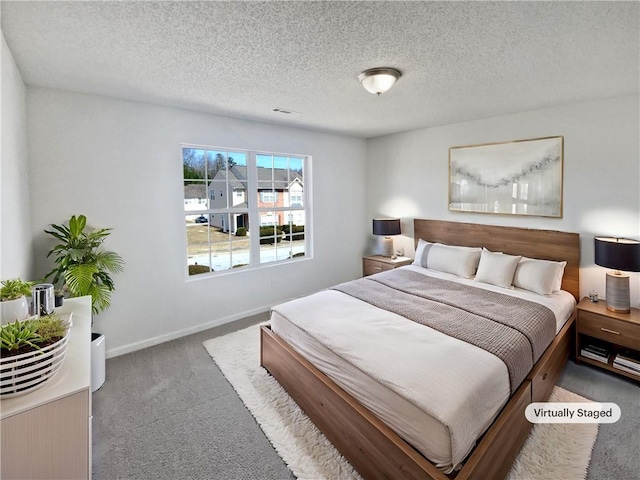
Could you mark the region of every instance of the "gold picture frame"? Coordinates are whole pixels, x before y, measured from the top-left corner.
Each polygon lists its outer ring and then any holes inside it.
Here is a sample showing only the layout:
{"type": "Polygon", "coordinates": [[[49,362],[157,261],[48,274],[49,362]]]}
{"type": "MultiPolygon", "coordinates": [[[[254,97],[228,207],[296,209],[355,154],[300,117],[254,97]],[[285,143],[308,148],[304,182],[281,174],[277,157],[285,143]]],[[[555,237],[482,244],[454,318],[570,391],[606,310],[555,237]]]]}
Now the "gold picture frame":
{"type": "Polygon", "coordinates": [[[552,136],[539,138],[463,146],[454,146],[449,149],[449,193],[448,203],[450,211],[549,217],[562,218],[563,208],[563,172],[564,136],[552,136]]]}

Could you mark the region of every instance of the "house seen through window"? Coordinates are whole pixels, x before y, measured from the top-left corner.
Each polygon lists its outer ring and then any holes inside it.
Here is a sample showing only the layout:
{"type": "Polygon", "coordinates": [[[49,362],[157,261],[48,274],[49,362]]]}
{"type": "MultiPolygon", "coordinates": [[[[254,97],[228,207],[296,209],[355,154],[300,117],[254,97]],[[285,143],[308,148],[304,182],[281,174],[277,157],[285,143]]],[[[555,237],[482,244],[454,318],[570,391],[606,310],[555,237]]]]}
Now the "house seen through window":
{"type": "Polygon", "coordinates": [[[189,275],[206,274],[238,268],[249,268],[271,263],[286,261],[308,255],[309,235],[309,207],[305,194],[309,189],[305,176],[310,161],[309,157],[275,154],[238,150],[182,146],[183,168],[185,229],[187,241],[187,262],[189,275]]]}

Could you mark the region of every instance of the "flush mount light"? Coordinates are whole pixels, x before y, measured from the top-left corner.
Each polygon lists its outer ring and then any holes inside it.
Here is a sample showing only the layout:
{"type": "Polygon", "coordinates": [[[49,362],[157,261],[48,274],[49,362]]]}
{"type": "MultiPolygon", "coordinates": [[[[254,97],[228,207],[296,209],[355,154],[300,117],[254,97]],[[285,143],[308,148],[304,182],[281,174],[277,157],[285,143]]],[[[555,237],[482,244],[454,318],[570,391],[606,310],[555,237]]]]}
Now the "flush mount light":
{"type": "Polygon", "coordinates": [[[389,90],[401,75],[401,72],[393,68],[383,67],[378,68],[373,68],[364,71],[358,75],[358,79],[367,91],[373,94],[379,95],[389,90]]]}

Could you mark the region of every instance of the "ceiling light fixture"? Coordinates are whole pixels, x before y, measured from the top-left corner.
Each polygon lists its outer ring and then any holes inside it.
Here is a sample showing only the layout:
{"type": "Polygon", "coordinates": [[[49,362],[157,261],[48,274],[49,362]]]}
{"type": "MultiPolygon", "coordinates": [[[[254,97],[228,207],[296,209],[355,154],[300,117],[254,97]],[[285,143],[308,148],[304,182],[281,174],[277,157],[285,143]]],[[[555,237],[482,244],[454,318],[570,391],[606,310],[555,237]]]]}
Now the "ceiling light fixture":
{"type": "Polygon", "coordinates": [[[396,69],[387,67],[381,67],[379,68],[373,68],[364,71],[358,75],[358,79],[366,90],[371,93],[379,96],[380,94],[384,93],[390,89],[401,75],[400,71],[396,69]]]}

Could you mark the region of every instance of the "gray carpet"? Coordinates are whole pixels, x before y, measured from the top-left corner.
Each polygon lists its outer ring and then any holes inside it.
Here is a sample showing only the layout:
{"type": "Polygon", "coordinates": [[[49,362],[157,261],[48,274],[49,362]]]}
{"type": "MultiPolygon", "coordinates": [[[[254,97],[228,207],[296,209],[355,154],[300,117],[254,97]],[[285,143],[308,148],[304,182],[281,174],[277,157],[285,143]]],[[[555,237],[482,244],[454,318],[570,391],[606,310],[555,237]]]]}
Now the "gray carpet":
{"type": "Polygon", "coordinates": [[[595,401],[617,403],[621,409],[621,419],[613,424],[601,424],[593,452],[590,466],[587,477],[588,480],[640,480],[640,385],[630,379],[587,365],[577,365],[570,360],[557,384],[561,387],[595,401]]]}
{"type": "MultiPolygon", "coordinates": [[[[107,360],[107,379],[102,388],[93,394],[93,478],[98,480],[127,479],[287,480],[295,478],[273,449],[261,430],[203,347],[202,341],[263,321],[265,316],[257,316],[139,351],[107,360]]],[[[640,389],[636,383],[588,366],[578,366],[569,362],[559,383],[562,387],[593,400],[618,402],[622,410],[622,418],[617,424],[601,425],[587,479],[600,480],[640,480],[640,389]]]]}
{"type": "Polygon", "coordinates": [[[101,480],[128,479],[180,480],[185,479],[229,480],[262,479],[291,479],[295,478],[271,446],[261,430],[203,347],[202,341],[265,320],[260,316],[209,330],[140,351],[107,360],[107,378],[105,383],[93,396],[93,478],[101,480]]]}

